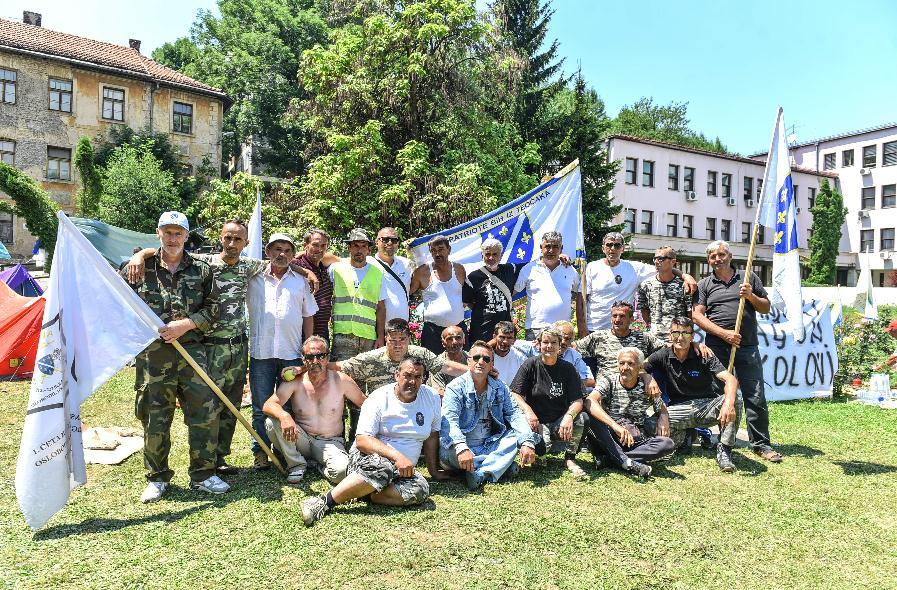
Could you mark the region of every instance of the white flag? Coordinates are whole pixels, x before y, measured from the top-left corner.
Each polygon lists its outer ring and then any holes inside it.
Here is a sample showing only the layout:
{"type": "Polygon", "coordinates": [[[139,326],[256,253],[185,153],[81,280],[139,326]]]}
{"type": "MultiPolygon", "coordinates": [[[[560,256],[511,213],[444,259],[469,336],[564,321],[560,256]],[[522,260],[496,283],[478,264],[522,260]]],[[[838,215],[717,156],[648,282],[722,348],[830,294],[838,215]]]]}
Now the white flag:
{"type": "Polygon", "coordinates": [[[860,265],[860,273],[857,285],[855,301],[854,307],[863,314],[864,318],[868,320],[874,320],[878,319],[878,311],[873,292],[873,283],[871,275],[871,266],[869,262],[869,253],[859,255],[860,265]]]}
{"type": "Polygon", "coordinates": [[[260,199],[260,192],[257,188],[256,203],[248,224],[248,243],[241,254],[242,256],[257,259],[263,258],[262,235],[261,204],[260,199]]]}
{"type": "Polygon", "coordinates": [[[773,254],[772,287],[770,295],[770,304],[784,313],[788,321],[782,328],[798,340],[804,336],[803,307],[799,258],[797,216],[782,109],[778,108],[770,152],[768,156],[761,202],[758,212],[758,221],[772,230],[774,247],[773,254]]]}
{"type": "Polygon", "coordinates": [[[28,524],[34,529],[39,528],[66,504],[71,490],[87,481],[81,435],[80,404],[158,337],[158,329],[164,324],[113,269],[61,211],[57,215],[59,224],[55,253],[48,290],[44,293],[46,304],[16,470],[15,485],[19,505],[28,524]]]}

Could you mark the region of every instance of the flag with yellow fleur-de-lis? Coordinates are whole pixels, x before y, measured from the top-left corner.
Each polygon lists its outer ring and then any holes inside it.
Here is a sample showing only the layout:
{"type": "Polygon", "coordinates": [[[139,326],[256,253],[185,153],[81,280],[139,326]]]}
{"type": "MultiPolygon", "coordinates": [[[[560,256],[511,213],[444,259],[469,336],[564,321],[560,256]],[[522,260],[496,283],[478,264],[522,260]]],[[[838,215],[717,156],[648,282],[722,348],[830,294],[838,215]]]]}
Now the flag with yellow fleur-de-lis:
{"type": "Polygon", "coordinates": [[[773,231],[773,254],[772,287],[770,291],[770,304],[784,313],[789,322],[784,328],[798,340],[803,337],[804,327],[802,316],[803,307],[799,259],[797,212],[782,110],[780,106],[777,113],[771,147],[767,161],[764,186],[757,221],[773,231]]]}

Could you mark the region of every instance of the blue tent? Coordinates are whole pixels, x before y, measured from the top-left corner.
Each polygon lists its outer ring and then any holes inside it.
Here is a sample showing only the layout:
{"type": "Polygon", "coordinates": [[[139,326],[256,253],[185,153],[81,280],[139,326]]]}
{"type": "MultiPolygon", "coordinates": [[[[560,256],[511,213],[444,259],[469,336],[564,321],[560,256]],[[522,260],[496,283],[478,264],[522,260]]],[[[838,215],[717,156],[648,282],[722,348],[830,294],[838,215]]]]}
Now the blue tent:
{"type": "Polygon", "coordinates": [[[0,279],[9,286],[12,290],[20,295],[31,297],[37,297],[43,295],[43,290],[37,282],[23,265],[17,263],[17,265],[1,272],[0,273],[0,279]]]}
{"type": "Polygon", "coordinates": [[[71,221],[88,240],[116,269],[129,260],[135,247],[144,248],[158,248],[160,243],[156,234],[145,234],[117,227],[95,220],[82,218],[70,217],[71,221]]]}

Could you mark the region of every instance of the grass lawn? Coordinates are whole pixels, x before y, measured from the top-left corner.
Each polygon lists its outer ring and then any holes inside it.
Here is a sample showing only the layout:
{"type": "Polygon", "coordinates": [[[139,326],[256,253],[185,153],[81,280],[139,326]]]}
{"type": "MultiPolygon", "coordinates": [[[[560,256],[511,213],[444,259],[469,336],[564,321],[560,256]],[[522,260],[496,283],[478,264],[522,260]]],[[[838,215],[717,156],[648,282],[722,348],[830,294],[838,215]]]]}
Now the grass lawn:
{"type": "MultiPolygon", "coordinates": [[[[357,502],[340,508],[310,529],[303,526],[298,507],[303,498],[326,491],[328,484],[312,471],[300,487],[288,487],[276,472],[245,472],[230,479],[234,491],[220,498],[186,490],[186,431],[176,419],[172,464],[176,471],[173,490],[159,503],[144,506],[136,501],[144,485],[142,459],[139,453],[120,466],[88,466],[89,483],[74,492],[68,506],[35,535],[24,523],[14,494],[14,472],[29,384],[0,383],[0,583],[17,588],[99,587],[244,588],[697,588],[897,588],[897,446],[894,441],[897,412],[864,406],[822,402],[779,403],[772,406],[773,439],[787,458],[780,466],[761,462],[743,449],[736,451],[737,475],[720,474],[711,455],[701,451],[656,469],[654,479],[640,483],[615,471],[587,469],[591,480],[578,483],[563,471],[561,457],[550,458],[546,467],[524,471],[517,480],[470,495],[461,483],[434,483],[432,502],[416,509],[388,509],[357,502]]],[[[132,371],[126,369],[86,403],[81,415],[88,426],[140,426],[133,416],[132,371]]],[[[238,433],[234,464],[251,464],[247,434],[238,433]]]]}

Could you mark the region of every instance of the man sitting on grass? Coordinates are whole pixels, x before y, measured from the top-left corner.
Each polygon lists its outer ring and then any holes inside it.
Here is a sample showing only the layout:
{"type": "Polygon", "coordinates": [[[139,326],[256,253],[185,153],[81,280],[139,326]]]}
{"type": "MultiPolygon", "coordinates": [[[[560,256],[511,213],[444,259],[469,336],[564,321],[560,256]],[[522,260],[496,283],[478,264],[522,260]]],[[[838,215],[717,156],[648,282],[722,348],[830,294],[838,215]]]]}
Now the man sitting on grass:
{"type": "Polygon", "coordinates": [[[437,393],[422,383],[426,372],[423,360],[409,356],[401,362],[395,374],[396,383],[383,386],[372,393],[361,408],[355,442],[350,451],[347,477],[324,496],[306,499],[301,506],[303,521],[308,526],[321,519],[335,506],[353,499],[367,497],[374,503],[395,506],[405,506],[423,503],[429,496],[429,483],[415,469],[423,448],[429,472],[434,479],[446,479],[450,476],[438,466],[439,427],[441,419],[440,399],[437,393]]]}

